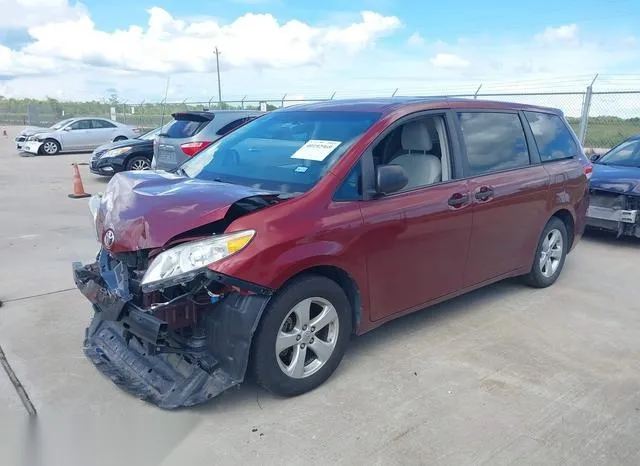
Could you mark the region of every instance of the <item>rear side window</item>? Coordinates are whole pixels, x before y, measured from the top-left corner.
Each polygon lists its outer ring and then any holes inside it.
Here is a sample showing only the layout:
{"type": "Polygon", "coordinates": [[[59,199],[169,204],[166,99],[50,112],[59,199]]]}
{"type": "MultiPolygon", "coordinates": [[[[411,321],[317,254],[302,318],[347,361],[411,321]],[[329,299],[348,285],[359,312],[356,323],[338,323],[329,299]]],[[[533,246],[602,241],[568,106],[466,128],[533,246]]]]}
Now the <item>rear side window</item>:
{"type": "Polygon", "coordinates": [[[91,120],[94,129],[114,128],[117,127],[113,124],[105,120],[99,120],[95,119],[97,120],[91,120]]]}
{"type": "Polygon", "coordinates": [[[166,131],[166,137],[173,138],[188,138],[193,136],[200,132],[210,121],[196,121],[180,119],[181,120],[176,120],[170,124],[166,131]]]}
{"type": "Polygon", "coordinates": [[[529,166],[530,159],[524,131],[520,118],[517,113],[483,112],[458,113],[467,156],[470,174],[476,175],[529,166]]]}
{"type": "Polygon", "coordinates": [[[557,115],[534,112],[524,112],[530,126],[542,161],[543,162],[569,158],[573,158],[580,153],[579,148],[563,120],[557,115]]]}
{"type": "Polygon", "coordinates": [[[216,134],[221,136],[226,134],[230,132],[240,126],[254,119],[256,117],[244,117],[246,118],[241,118],[233,121],[225,125],[216,132],[216,134]]]}

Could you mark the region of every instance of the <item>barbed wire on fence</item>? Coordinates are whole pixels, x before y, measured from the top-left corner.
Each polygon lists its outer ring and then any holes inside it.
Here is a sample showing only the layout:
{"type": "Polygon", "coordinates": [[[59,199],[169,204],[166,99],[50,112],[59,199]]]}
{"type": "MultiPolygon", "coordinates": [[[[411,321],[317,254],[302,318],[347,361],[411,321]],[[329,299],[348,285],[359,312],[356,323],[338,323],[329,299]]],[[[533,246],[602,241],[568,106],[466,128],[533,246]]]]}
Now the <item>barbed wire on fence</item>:
{"type": "MultiPolygon", "coordinates": [[[[640,133],[640,91],[621,91],[591,92],[588,87],[584,92],[532,92],[482,93],[480,85],[473,93],[452,93],[440,95],[406,91],[397,88],[366,97],[450,97],[509,101],[562,109],[586,148],[605,149],[612,147],[631,135],[640,133]]],[[[0,125],[49,126],[65,118],[89,116],[109,118],[146,129],[152,129],[170,120],[172,113],[193,110],[246,109],[264,109],[271,110],[303,103],[328,101],[340,97],[335,91],[323,96],[303,97],[293,94],[263,98],[251,98],[247,95],[240,99],[219,102],[213,97],[206,101],[190,101],[186,99],[179,102],[60,102],[51,98],[44,102],[7,105],[6,101],[0,100],[0,125]]]]}

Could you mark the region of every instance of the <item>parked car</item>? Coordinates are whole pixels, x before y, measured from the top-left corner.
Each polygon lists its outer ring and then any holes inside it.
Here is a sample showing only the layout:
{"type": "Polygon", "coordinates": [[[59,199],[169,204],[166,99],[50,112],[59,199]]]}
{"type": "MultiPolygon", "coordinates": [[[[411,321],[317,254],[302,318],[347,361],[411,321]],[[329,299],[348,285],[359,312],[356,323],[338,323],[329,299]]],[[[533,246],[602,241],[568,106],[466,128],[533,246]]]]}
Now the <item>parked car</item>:
{"type": "Polygon", "coordinates": [[[38,131],[31,130],[24,134],[19,135],[16,141],[18,150],[35,154],[55,155],[62,151],[67,152],[77,152],[90,151],[105,143],[137,137],[141,132],[139,128],[103,118],[91,117],[65,119],[54,126],[38,131]]]}
{"type": "Polygon", "coordinates": [[[130,170],[146,170],[150,169],[153,156],[153,143],[154,139],[161,130],[166,129],[166,124],[163,128],[159,127],[135,138],[122,140],[100,146],[93,151],[90,161],[89,167],[91,172],[98,175],[107,176],[111,176],[118,172],[130,170]]]}
{"type": "Polygon", "coordinates": [[[15,138],[16,148],[18,151],[22,151],[24,144],[30,136],[32,136],[37,133],[41,133],[49,131],[51,132],[59,129],[70,122],[72,119],[68,118],[57,123],[47,128],[43,127],[34,126],[30,126],[26,127],[19,132],[15,138]]]}
{"type": "Polygon", "coordinates": [[[250,110],[230,110],[226,111],[194,111],[182,112],[171,114],[174,119],[164,132],[158,135],[154,144],[154,156],[152,168],[168,171],[174,170],[187,160],[200,152],[228,133],[260,115],[265,112],[250,110]]]}
{"type": "Polygon", "coordinates": [[[261,386],[279,395],[294,396],[321,385],[338,367],[353,333],[360,335],[390,320],[508,277],[521,276],[527,284],[541,288],[551,286],[561,274],[567,253],[575,247],[584,232],[591,165],[560,110],[480,100],[395,98],[336,101],[291,107],[271,112],[242,126],[185,162],[176,172],[123,172],[112,177],[103,196],[90,199],[97,237],[102,246],[95,264],[74,264],[74,281],[96,310],[84,343],[85,354],[100,370],[132,394],[166,408],[196,405],[242,382],[248,366],[261,386]]]}
{"type": "Polygon", "coordinates": [[[593,159],[593,174],[590,184],[590,205],[587,216],[587,226],[614,232],[619,236],[625,235],[640,238],[640,134],[627,139],[606,153],[593,159]]]}

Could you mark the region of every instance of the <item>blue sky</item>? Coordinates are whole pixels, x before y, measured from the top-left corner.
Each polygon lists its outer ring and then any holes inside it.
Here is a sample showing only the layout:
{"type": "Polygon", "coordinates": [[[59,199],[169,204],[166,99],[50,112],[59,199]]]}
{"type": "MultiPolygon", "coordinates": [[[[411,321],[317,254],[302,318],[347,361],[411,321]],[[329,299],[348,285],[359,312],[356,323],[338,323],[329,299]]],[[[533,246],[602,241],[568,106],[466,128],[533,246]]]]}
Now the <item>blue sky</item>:
{"type": "Polygon", "coordinates": [[[220,45],[224,96],[229,99],[288,95],[306,99],[338,92],[339,96],[386,94],[398,88],[400,94],[473,92],[481,83],[484,91],[512,91],[582,90],[597,72],[601,74],[597,85],[614,88],[640,86],[640,4],[637,0],[581,1],[539,0],[533,3],[498,0],[489,2],[462,0],[455,2],[429,2],[425,0],[321,0],[225,0],[201,2],[180,0],[133,1],[129,0],[0,0],[4,13],[0,20],[0,95],[35,96],[49,95],[63,99],[102,98],[114,89],[126,100],[161,100],[167,76],[171,76],[169,95],[172,100],[206,100],[217,92],[213,46],[220,45]]]}
{"type": "Polygon", "coordinates": [[[248,12],[272,14],[283,21],[294,19],[319,24],[337,19],[349,20],[357,17],[359,11],[370,10],[387,15],[395,15],[401,18],[408,31],[419,31],[427,37],[439,39],[449,39],[470,34],[484,33],[489,35],[502,30],[517,35],[531,34],[549,25],[579,23],[589,30],[627,30],[631,32],[638,29],[640,13],[640,2],[632,0],[586,1],[564,0],[539,0],[534,3],[506,0],[493,0],[489,2],[480,2],[472,0],[460,0],[453,2],[430,2],[426,0],[358,0],[346,2],[342,0],[305,1],[301,0],[223,0],[204,2],[177,0],[139,1],[133,2],[125,0],[84,0],[85,4],[93,14],[94,20],[100,29],[111,30],[135,24],[144,24],[148,17],[147,10],[153,6],[159,6],[179,17],[213,17],[225,21],[230,21],[248,12]],[[127,15],[113,13],[125,10],[127,15]]]}

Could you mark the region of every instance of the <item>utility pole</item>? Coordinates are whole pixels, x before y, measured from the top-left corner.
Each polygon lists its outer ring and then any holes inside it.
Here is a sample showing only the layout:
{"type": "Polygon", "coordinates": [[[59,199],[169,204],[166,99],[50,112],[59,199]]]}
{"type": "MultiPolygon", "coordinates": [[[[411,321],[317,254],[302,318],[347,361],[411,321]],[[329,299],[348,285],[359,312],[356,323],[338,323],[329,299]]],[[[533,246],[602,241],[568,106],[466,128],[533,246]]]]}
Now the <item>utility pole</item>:
{"type": "Polygon", "coordinates": [[[219,56],[221,52],[219,51],[217,46],[216,45],[214,52],[216,56],[216,65],[217,73],[218,89],[219,105],[220,109],[222,107],[221,90],[220,68],[219,65],[219,56]]]}

